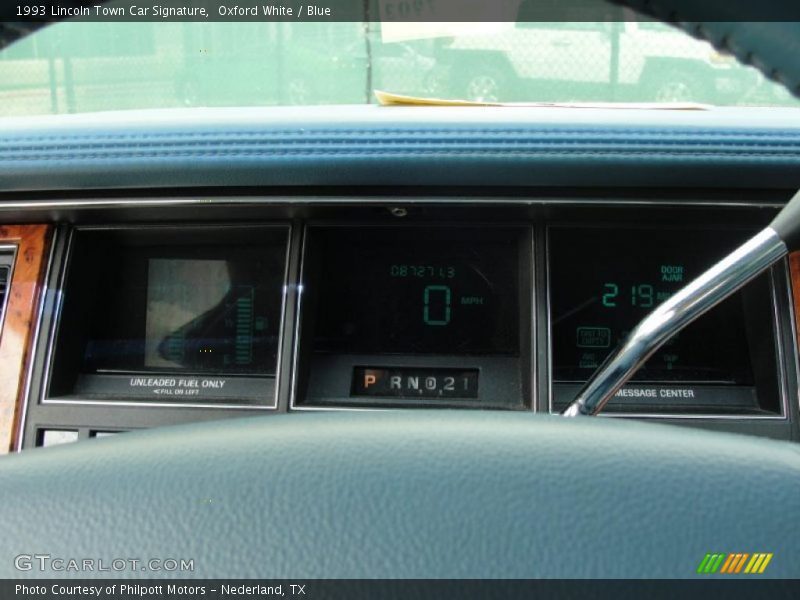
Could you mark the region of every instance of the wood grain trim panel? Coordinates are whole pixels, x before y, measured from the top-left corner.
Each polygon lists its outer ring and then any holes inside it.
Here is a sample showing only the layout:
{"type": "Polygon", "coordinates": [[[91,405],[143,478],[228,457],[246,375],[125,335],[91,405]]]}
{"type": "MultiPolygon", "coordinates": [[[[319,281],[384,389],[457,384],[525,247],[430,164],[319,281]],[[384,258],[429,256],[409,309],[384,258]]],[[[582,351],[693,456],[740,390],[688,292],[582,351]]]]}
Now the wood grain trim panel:
{"type": "Polygon", "coordinates": [[[26,382],[27,364],[30,359],[32,336],[36,315],[36,309],[43,282],[52,230],[50,225],[34,225],[0,226],[0,244],[17,244],[17,253],[10,287],[5,319],[0,336],[0,454],[6,454],[14,448],[22,408],[23,392],[26,382]]]}
{"type": "Polygon", "coordinates": [[[800,251],[789,254],[789,262],[793,303],[795,319],[795,326],[798,337],[798,343],[800,343],[800,251]]]}

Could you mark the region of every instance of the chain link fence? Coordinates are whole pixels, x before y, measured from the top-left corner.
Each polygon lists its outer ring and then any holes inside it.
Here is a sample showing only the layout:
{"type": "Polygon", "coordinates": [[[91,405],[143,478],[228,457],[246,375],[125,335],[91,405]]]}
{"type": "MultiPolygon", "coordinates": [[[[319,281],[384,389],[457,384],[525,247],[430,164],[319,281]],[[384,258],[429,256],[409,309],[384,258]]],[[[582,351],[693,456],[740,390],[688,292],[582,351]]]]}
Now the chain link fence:
{"type": "Polygon", "coordinates": [[[400,36],[382,30],[380,23],[122,23],[106,24],[67,22],[48,27],[0,52],[0,115],[15,115],[194,106],[246,106],[374,103],[373,89],[412,95],[491,102],[697,102],[721,105],[773,105],[800,106],[781,86],[765,80],[758,72],[668,26],[650,22],[486,24],[484,32],[476,24],[432,35],[414,30],[421,24],[411,24],[400,36]]]}

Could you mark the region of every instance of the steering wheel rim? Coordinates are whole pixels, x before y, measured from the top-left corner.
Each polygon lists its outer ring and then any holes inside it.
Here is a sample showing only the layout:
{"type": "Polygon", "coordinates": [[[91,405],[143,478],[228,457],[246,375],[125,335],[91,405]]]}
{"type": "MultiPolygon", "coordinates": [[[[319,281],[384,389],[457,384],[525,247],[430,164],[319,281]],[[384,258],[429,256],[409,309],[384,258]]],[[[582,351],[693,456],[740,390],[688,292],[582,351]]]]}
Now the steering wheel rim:
{"type": "MultiPolygon", "coordinates": [[[[0,514],[7,528],[0,568],[3,577],[43,577],[48,573],[15,569],[16,555],[45,550],[54,557],[168,557],[194,559],[192,577],[363,578],[589,578],[692,577],[705,552],[771,552],[775,555],[765,576],[798,577],[800,570],[795,560],[800,524],[786,509],[800,505],[800,452],[792,445],[769,440],[616,419],[569,419],[524,413],[464,411],[384,411],[278,415],[236,419],[130,433],[115,438],[23,453],[0,462],[0,514]]],[[[156,573],[155,577],[186,577],[187,573],[156,573]]],[[[105,575],[90,573],[49,574],[88,577],[105,575]]]]}

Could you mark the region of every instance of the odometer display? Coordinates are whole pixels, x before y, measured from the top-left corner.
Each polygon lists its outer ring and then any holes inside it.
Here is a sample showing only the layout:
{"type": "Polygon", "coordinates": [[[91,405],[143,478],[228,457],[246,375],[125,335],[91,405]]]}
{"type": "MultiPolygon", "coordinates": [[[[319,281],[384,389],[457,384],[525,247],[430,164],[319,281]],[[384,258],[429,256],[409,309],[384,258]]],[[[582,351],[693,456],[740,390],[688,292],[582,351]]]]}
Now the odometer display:
{"type": "Polygon", "coordinates": [[[415,228],[366,230],[348,229],[327,230],[321,236],[317,322],[313,350],[320,352],[376,354],[439,354],[446,355],[479,354],[516,355],[519,351],[518,270],[519,234],[505,230],[439,229],[415,228]]]}
{"type": "MultiPolygon", "coordinates": [[[[552,351],[554,380],[562,382],[585,381],[646,314],[746,239],[747,233],[722,231],[624,230],[599,228],[595,229],[551,229],[549,237],[552,351]]],[[[633,381],[664,382],[695,382],[746,385],[752,385],[752,371],[741,294],[737,294],[715,308],[668,341],[634,376],[633,381]]]]}

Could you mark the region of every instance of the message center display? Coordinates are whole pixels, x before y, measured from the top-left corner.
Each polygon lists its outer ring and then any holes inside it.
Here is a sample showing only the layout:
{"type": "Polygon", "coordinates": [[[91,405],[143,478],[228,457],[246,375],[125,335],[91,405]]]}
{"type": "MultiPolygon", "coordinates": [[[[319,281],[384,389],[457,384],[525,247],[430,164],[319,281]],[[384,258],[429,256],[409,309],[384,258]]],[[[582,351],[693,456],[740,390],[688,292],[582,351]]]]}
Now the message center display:
{"type": "MultiPolygon", "coordinates": [[[[549,233],[552,370],[556,401],[566,402],[648,313],[746,239],[747,232],[610,229],[568,229],[552,228],[549,233]]],[[[756,388],[758,374],[754,366],[764,369],[774,353],[771,304],[768,279],[763,277],[713,309],[667,341],[633,376],[630,384],[618,392],[611,404],[652,405],[714,406],[720,402],[732,403],[740,410],[757,409],[756,388]]]]}
{"type": "Polygon", "coordinates": [[[79,232],[67,289],[61,335],[70,354],[63,350],[56,357],[52,390],[87,398],[132,399],[158,402],[229,401],[256,403],[270,400],[267,388],[274,387],[282,311],[282,292],[285,275],[286,229],[266,228],[257,236],[252,227],[236,230],[241,239],[234,241],[230,230],[197,230],[189,243],[182,240],[186,233],[147,230],[132,232],[79,232]]]}

